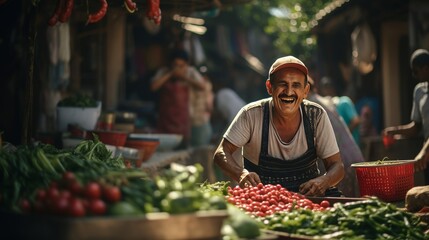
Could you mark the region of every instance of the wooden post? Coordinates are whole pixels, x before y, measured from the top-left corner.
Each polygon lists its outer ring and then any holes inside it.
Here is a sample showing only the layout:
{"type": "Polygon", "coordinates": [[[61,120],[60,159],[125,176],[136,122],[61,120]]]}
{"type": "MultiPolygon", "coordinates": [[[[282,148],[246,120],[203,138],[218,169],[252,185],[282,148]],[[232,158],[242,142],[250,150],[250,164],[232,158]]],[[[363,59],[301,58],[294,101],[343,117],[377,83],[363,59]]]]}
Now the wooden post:
{"type": "Polygon", "coordinates": [[[37,10],[31,1],[24,1],[26,2],[23,7],[28,14],[25,14],[24,19],[24,32],[23,36],[26,37],[27,46],[26,59],[26,76],[24,98],[24,106],[21,110],[21,116],[23,116],[21,135],[21,140],[22,144],[26,144],[30,143],[32,133],[34,129],[33,125],[33,121],[34,85],[34,64],[36,36],[37,35],[36,28],[36,18],[37,10]]]}

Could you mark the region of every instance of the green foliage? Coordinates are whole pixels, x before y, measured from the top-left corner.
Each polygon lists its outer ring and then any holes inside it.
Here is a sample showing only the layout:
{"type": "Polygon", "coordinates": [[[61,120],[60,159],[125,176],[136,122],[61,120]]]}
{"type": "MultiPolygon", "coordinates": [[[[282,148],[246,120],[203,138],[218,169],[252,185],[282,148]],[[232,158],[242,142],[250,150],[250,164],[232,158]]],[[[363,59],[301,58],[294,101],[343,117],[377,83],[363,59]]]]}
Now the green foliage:
{"type": "Polygon", "coordinates": [[[312,22],[316,13],[326,5],[331,0],[321,0],[317,1],[307,0],[290,0],[286,1],[278,0],[272,0],[268,1],[262,0],[256,0],[246,4],[234,5],[228,9],[224,9],[219,17],[214,20],[218,23],[228,25],[234,23],[236,29],[242,29],[259,28],[272,39],[273,46],[277,51],[279,56],[281,55],[292,54],[303,59],[308,59],[316,52],[316,40],[310,31],[313,26],[312,22]]]}

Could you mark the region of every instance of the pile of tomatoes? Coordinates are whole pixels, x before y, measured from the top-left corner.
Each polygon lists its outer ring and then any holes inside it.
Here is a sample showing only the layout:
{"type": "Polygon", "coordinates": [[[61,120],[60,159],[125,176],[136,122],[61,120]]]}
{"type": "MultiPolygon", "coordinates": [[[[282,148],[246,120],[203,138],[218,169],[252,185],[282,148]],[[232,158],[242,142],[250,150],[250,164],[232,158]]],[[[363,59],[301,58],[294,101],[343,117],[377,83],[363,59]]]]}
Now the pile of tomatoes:
{"type": "Polygon", "coordinates": [[[73,172],[68,171],[63,174],[61,180],[51,182],[47,188],[41,188],[37,189],[32,199],[22,199],[20,205],[22,212],[29,213],[47,214],[63,216],[80,217],[88,215],[96,216],[105,214],[107,210],[107,204],[119,202],[122,198],[120,188],[116,186],[101,183],[94,181],[82,184],[77,180],[73,172]]]}
{"type": "Polygon", "coordinates": [[[260,217],[267,216],[279,212],[287,211],[289,212],[296,208],[310,209],[316,211],[323,211],[330,207],[330,203],[328,201],[324,200],[319,204],[313,202],[301,194],[289,191],[281,186],[280,184],[274,185],[270,184],[264,185],[260,182],[256,187],[241,188],[237,186],[233,188],[228,187],[228,192],[227,201],[232,204],[243,210],[248,214],[260,217]]]}

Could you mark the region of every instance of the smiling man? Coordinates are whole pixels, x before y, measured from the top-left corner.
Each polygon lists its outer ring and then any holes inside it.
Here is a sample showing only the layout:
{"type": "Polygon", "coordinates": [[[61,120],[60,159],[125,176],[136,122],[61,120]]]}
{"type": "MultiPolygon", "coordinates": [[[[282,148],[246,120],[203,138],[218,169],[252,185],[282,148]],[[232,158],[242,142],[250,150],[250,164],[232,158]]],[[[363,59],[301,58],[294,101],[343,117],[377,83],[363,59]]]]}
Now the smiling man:
{"type": "Polygon", "coordinates": [[[308,70],[302,61],[292,56],[287,56],[277,59],[271,66],[266,84],[266,88],[271,97],[250,103],[242,108],[226,131],[214,155],[214,161],[224,172],[228,176],[239,183],[241,187],[255,186],[259,183],[268,184],[279,184],[291,191],[298,192],[308,196],[342,196],[335,186],[344,176],[344,167],[339,152],[333,129],[326,112],[319,104],[305,100],[310,88],[307,80],[308,70]],[[242,161],[235,161],[231,154],[243,146],[242,161]],[[317,163],[317,159],[321,159],[325,165],[326,173],[321,176],[317,163]]]}

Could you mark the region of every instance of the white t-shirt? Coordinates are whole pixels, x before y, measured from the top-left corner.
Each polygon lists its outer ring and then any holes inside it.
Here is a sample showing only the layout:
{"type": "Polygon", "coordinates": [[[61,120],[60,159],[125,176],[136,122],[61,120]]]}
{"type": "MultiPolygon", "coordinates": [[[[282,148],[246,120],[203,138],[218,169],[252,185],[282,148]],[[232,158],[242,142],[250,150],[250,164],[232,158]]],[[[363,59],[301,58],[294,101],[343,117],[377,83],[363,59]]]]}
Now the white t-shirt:
{"type": "MultiPolygon", "coordinates": [[[[238,147],[243,146],[243,157],[258,165],[261,145],[263,118],[263,104],[268,99],[263,99],[248,104],[242,108],[225,133],[224,137],[233,144],[238,147]]],[[[269,132],[268,155],[276,158],[288,160],[296,159],[305,153],[308,149],[306,136],[303,121],[301,121],[298,131],[292,140],[287,143],[282,141],[273,124],[272,111],[273,106],[272,99],[269,98],[270,113],[269,132]]],[[[326,111],[318,104],[304,99],[304,105],[310,105],[318,110],[313,112],[313,125],[315,129],[314,142],[318,158],[324,159],[338,153],[339,151],[334,132],[326,111]]],[[[301,111],[301,120],[302,118],[302,108],[301,111]]]]}

